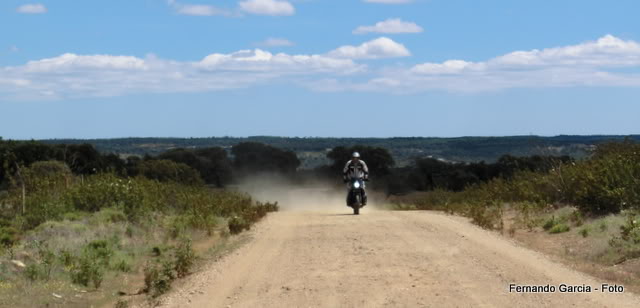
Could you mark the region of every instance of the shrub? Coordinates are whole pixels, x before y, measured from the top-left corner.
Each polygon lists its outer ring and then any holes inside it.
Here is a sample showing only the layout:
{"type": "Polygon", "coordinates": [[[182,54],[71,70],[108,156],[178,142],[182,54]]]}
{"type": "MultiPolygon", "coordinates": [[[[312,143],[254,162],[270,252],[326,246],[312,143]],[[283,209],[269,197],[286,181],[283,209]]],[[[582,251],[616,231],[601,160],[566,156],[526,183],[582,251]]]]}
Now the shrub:
{"type": "Polygon", "coordinates": [[[640,244],[640,224],[637,219],[636,215],[628,214],[626,223],[620,227],[620,237],[622,240],[631,242],[634,244],[640,244]]]}
{"type": "Polygon", "coordinates": [[[85,246],[80,257],[73,259],[75,259],[70,271],[72,282],[78,284],[88,287],[91,282],[95,288],[99,288],[102,282],[104,274],[104,270],[109,267],[110,260],[114,253],[113,249],[107,240],[94,240],[85,246]]]}
{"type": "Polygon", "coordinates": [[[59,253],[58,257],[59,261],[63,266],[67,268],[71,268],[74,264],[76,262],[76,258],[75,257],[69,250],[64,249],[59,251],[59,253]]]}
{"type": "Polygon", "coordinates": [[[85,249],[86,254],[92,256],[96,261],[100,262],[103,266],[108,266],[110,259],[114,253],[113,249],[110,244],[107,240],[95,240],[89,243],[88,243],[85,249]]]}
{"type": "Polygon", "coordinates": [[[610,246],[614,249],[620,257],[619,260],[614,261],[617,264],[630,259],[639,258],[640,256],[640,224],[638,223],[636,214],[628,214],[627,219],[624,225],[620,226],[620,233],[618,236],[614,236],[609,242],[610,246]]]}
{"type": "Polygon", "coordinates": [[[7,248],[11,247],[16,243],[19,241],[19,232],[15,228],[7,226],[8,227],[0,227],[0,246],[7,248]]]}
{"type": "Polygon", "coordinates": [[[599,227],[600,231],[604,232],[605,231],[608,229],[608,225],[607,225],[606,221],[603,220],[600,224],[599,227]]]}
{"type": "Polygon", "coordinates": [[[569,216],[569,220],[575,224],[577,226],[582,226],[584,223],[584,215],[579,211],[573,211],[569,216]]]}
{"type": "Polygon", "coordinates": [[[190,218],[184,215],[180,215],[178,216],[172,217],[168,227],[168,233],[170,237],[174,239],[177,238],[183,234],[187,229],[189,225],[190,218]]]}
{"type": "Polygon", "coordinates": [[[601,215],[609,213],[617,213],[624,209],[637,209],[640,205],[640,187],[637,183],[637,179],[640,175],[640,144],[628,142],[605,144],[598,146],[593,158],[575,166],[573,178],[577,185],[573,200],[583,212],[601,215]]]}
{"type": "Polygon", "coordinates": [[[162,256],[164,251],[165,251],[165,248],[161,246],[153,246],[151,250],[152,256],[157,257],[158,257],[162,256]]]}
{"type": "Polygon", "coordinates": [[[64,220],[73,221],[77,221],[81,219],[85,216],[83,213],[75,211],[71,211],[73,212],[68,212],[63,215],[62,218],[64,220]]]}
{"type": "Polygon", "coordinates": [[[125,214],[122,210],[113,208],[103,208],[95,215],[98,219],[100,221],[104,223],[116,223],[120,222],[127,221],[127,218],[125,214]]]}
{"type": "Polygon", "coordinates": [[[476,206],[471,206],[470,215],[472,219],[472,222],[481,227],[487,229],[502,229],[502,211],[501,207],[497,206],[490,206],[474,205],[476,206]]]}
{"type": "Polygon", "coordinates": [[[194,263],[196,258],[195,253],[192,248],[191,239],[186,239],[176,248],[175,253],[175,269],[177,276],[181,278],[186,276],[189,272],[194,263]]]}
{"type": "Polygon", "coordinates": [[[588,237],[589,233],[590,233],[590,229],[586,227],[580,230],[580,234],[585,238],[588,237]]]}
{"type": "Polygon", "coordinates": [[[29,167],[22,170],[22,174],[27,188],[30,191],[34,191],[44,189],[49,190],[53,190],[68,186],[71,182],[72,178],[72,173],[68,166],[64,163],[59,161],[39,161],[32,163],[29,167]]]}
{"type": "Polygon", "coordinates": [[[30,264],[28,265],[27,265],[23,273],[26,278],[31,281],[35,281],[39,279],[42,275],[41,274],[40,267],[36,264],[30,264]]]}
{"type": "Polygon", "coordinates": [[[104,273],[102,268],[99,262],[89,253],[85,251],[77,260],[70,273],[72,282],[78,284],[85,286],[89,286],[89,282],[93,284],[94,288],[99,288],[102,282],[104,273]]]}
{"type": "Polygon", "coordinates": [[[115,308],[129,308],[130,306],[128,301],[120,299],[119,298],[114,307],[115,308]]]}
{"type": "Polygon", "coordinates": [[[559,223],[555,225],[549,230],[549,233],[554,234],[566,232],[570,231],[570,227],[567,224],[563,223],[559,223]]]}
{"type": "Polygon", "coordinates": [[[132,268],[130,264],[124,259],[122,259],[119,261],[114,263],[114,264],[113,268],[118,271],[125,273],[130,272],[132,268]]]}
{"type": "Polygon", "coordinates": [[[241,232],[246,229],[247,231],[250,227],[250,224],[245,220],[241,217],[235,216],[228,220],[228,227],[231,234],[237,234],[241,232]]]}
{"type": "Polygon", "coordinates": [[[50,250],[46,243],[38,242],[37,245],[38,255],[41,265],[40,264],[41,270],[41,275],[44,280],[49,280],[52,272],[56,257],[54,253],[50,250]]]}
{"type": "Polygon", "coordinates": [[[144,271],[144,278],[145,286],[144,291],[154,297],[160,296],[170,290],[171,284],[176,277],[173,271],[173,264],[168,260],[161,262],[151,262],[146,265],[144,271]]]}
{"type": "Polygon", "coordinates": [[[112,207],[116,208],[120,208],[124,211],[128,218],[133,219],[140,213],[139,211],[143,195],[135,182],[129,179],[122,179],[110,174],[100,174],[88,178],[84,184],[76,185],[66,194],[67,201],[76,209],[82,211],[96,212],[104,208],[112,207]]]}
{"type": "Polygon", "coordinates": [[[543,229],[546,231],[548,231],[557,225],[560,222],[554,217],[556,216],[552,216],[551,218],[545,221],[543,225],[543,229]]]}

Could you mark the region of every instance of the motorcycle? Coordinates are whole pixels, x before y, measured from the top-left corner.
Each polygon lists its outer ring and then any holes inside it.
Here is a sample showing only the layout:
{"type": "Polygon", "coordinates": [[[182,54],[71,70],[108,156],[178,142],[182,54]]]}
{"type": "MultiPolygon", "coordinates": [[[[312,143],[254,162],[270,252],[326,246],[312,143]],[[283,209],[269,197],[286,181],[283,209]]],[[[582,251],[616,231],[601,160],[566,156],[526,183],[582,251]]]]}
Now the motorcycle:
{"type": "Polygon", "coordinates": [[[354,215],[359,215],[360,208],[364,207],[363,206],[364,188],[364,179],[360,178],[354,178],[349,181],[349,191],[347,197],[347,206],[353,208],[354,215]]]}

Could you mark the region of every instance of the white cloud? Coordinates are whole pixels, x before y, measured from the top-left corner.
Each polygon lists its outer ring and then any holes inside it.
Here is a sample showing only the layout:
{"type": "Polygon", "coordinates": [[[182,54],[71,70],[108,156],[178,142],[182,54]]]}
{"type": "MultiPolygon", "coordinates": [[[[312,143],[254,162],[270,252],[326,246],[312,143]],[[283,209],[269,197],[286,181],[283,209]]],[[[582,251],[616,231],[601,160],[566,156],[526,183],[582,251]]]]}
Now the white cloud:
{"type": "Polygon", "coordinates": [[[292,83],[322,75],[341,76],[364,71],[365,67],[348,59],[333,58],[325,55],[291,55],[282,53],[274,54],[259,49],[245,50],[227,54],[214,53],[197,62],[183,62],[160,59],[152,55],[142,58],[130,56],[64,54],[57,57],[28,62],[26,65],[0,68],[0,99],[29,100],[50,100],[70,98],[112,96],[136,93],[203,92],[244,87],[281,80],[287,80],[292,83]]]}
{"type": "Polygon", "coordinates": [[[229,11],[211,5],[193,4],[186,4],[180,3],[174,0],[168,0],[167,3],[174,8],[177,13],[182,15],[199,16],[217,16],[215,15],[229,16],[233,14],[229,11]]]}
{"type": "Polygon", "coordinates": [[[286,39],[282,38],[267,38],[267,39],[261,42],[256,43],[255,45],[259,46],[268,47],[281,47],[292,46],[295,44],[294,43],[286,39]]]}
{"type": "Polygon", "coordinates": [[[640,86],[640,44],[633,41],[625,41],[611,35],[607,35],[597,40],[576,45],[528,51],[517,51],[482,62],[471,62],[460,60],[448,60],[441,63],[425,63],[416,65],[409,69],[391,72],[382,77],[371,79],[368,85],[359,85],[366,88],[379,88],[382,80],[395,80],[394,84],[387,82],[387,89],[393,89],[404,91],[423,91],[431,89],[441,89],[455,91],[485,91],[515,88],[563,87],[582,86],[640,86]],[[616,70],[622,68],[632,69],[625,73],[616,70]]]}
{"type": "Polygon", "coordinates": [[[243,50],[229,54],[212,54],[204,58],[202,61],[195,63],[196,67],[209,70],[228,70],[237,71],[274,72],[278,73],[289,72],[317,72],[352,73],[361,70],[363,66],[355,64],[352,60],[334,58],[321,55],[290,55],[283,53],[274,54],[260,49],[253,50],[243,50]]]}
{"type": "Polygon", "coordinates": [[[184,15],[201,16],[227,15],[228,13],[222,10],[210,5],[182,5],[176,9],[177,13],[184,15]]]}
{"type": "Polygon", "coordinates": [[[373,3],[392,4],[404,4],[413,2],[413,0],[363,0],[364,2],[373,3]]]}
{"type": "Polygon", "coordinates": [[[372,26],[360,26],[353,31],[354,34],[377,33],[385,33],[389,34],[396,33],[418,33],[423,32],[423,28],[412,22],[405,22],[398,18],[391,18],[384,21],[378,22],[372,26]]]}
{"type": "Polygon", "coordinates": [[[382,37],[366,42],[358,46],[354,46],[346,45],[329,52],[329,56],[342,58],[363,59],[374,59],[381,58],[400,57],[411,56],[410,52],[405,47],[405,46],[390,39],[385,37],[382,37]]]}
{"type": "Polygon", "coordinates": [[[354,91],[406,93],[440,90],[459,92],[493,91],[512,88],[593,87],[640,87],[640,43],[607,35],[597,40],[575,45],[527,51],[517,51],[482,61],[448,60],[441,62],[428,62],[410,66],[372,67],[357,63],[355,59],[368,59],[410,55],[404,46],[384,37],[355,46],[343,46],[324,54],[302,54],[272,53],[261,49],[245,50],[229,53],[213,53],[198,61],[189,62],[160,59],[152,55],[142,58],[132,56],[63,54],[57,57],[32,61],[20,66],[0,67],[0,101],[15,100],[50,100],[72,98],[122,95],[136,93],[205,92],[277,83],[293,84],[321,91],[354,91]]]}
{"type": "Polygon", "coordinates": [[[59,73],[68,70],[104,69],[121,70],[143,70],[147,68],[144,60],[130,56],[122,56],[100,55],[85,56],[68,53],[58,57],[34,61],[30,61],[24,66],[25,72],[41,72],[39,73],[55,72],[59,73]]]}
{"type": "Polygon", "coordinates": [[[47,12],[48,11],[46,7],[44,5],[40,4],[26,4],[17,8],[17,12],[25,14],[42,14],[47,12]]]}
{"type": "Polygon", "coordinates": [[[465,69],[473,64],[473,63],[460,60],[449,60],[442,63],[426,63],[417,65],[412,68],[411,71],[416,73],[429,74],[451,74],[458,73],[465,69]]]}
{"type": "Polygon", "coordinates": [[[287,1],[269,0],[247,0],[239,2],[240,9],[245,12],[252,14],[260,15],[287,16],[295,14],[295,9],[292,4],[287,1]]]}
{"type": "Polygon", "coordinates": [[[609,34],[597,40],[571,46],[551,48],[540,50],[536,49],[529,51],[517,51],[482,62],[468,62],[460,60],[449,60],[442,63],[426,63],[417,65],[412,68],[412,72],[426,74],[445,74],[471,72],[521,71],[535,70],[551,68],[580,69],[590,69],[635,66],[640,66],[640,44],[633,41],[624,41],[609,34]]]}

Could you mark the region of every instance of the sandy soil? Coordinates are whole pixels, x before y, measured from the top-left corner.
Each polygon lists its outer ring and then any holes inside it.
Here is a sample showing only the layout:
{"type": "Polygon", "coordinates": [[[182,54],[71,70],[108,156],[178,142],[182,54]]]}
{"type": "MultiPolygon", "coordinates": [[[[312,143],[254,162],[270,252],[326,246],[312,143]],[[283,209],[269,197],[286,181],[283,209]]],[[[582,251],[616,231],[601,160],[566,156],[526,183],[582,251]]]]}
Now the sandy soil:
{"type": "Polygon", "coordinates": [[[251,231],[251,240],[246,245],[187,280],[172,293],[162,300],[164,307],[568,307],[640,307],[640,297],[632,293],[604,293],[599,290],[588,293],[539,293],[509,293],[510,283],[522,285],[533,284],[558,286],[563,283],[573,285],[586,285],[600,289],[602,283],[606,283],[558,264],[538,253],[519,246],[510,240],[472,225],[463,218],[432,212],[405,212],[377,211],[365,208],[360,216],[347,215],[350,209],[346,208],[327,211],[287,211],[271,214],[251,231]]]}

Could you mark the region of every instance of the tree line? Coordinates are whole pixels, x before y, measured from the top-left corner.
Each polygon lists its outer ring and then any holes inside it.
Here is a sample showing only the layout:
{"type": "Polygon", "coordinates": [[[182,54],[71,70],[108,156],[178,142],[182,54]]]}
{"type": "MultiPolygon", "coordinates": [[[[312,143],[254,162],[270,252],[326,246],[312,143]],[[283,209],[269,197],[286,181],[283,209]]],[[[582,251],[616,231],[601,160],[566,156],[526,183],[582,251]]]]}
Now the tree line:
{"type": "Polygon", "coordinates": [[[231,147],[231,153],[220,147],[189,149],[179,148],[166,151],[156,156],[131,156],[124,158],[112,153],[102,154],[89,144],[46,144],[34,141],[4,141],[0,139],[0,188],[7,188],[11,181],[18,179],[21,169],[41,161],[60,161],[65,163],[75,175],[86,175],[109,172],[122,176],[141,176],[162,181],[172,181],[190,184],[204,183],[223,188],[235,178],[239,178],[253,174],[270,172],[291,175],[295,173],[301,162],[293,152],[254,142],[244,142],[231,147]]]}
{"type": "Polygon", "coordinates": [[[15,178],[22,167],[27,167],[36,162],[54,160],[64,162],[75,175],[86,175],[107,172],[111,172],[121,176],[143,176],[161,181],[172,181],[190,184],[207,184],[218,187],[222,187],[245,177],[262,173],[274,173],[297,179],[319,179],[338,182],[344,165],[354,151],[359,151],[369,167],[372,178],[372,188],[391,194],[400,194],[412,191],[428,191],[436,189],[460,191],[471,185],[486,182],[499,177],[508,179],[520,170],[533,171],[546,171],[561,163],[572,162],[572,157],[537,156],[523,157],[504,155],[494,163],[477,162],[473,163],[451,162],[430,157],[419,157],[414,159],[413,164],[400,168],[395,166],[395,161],[390,151],[383,147],[359,145],[351,146],[337,146],[327,152],[327,158],[333,163],[305,171],[298,170],[301,162],[293,151],[279,148],[258,142],[241,142],[231,147],[229,151],[221,147],[213,147],[189,149],[181,148],[170,149],[156,156],[130,156],[124,159],[113,153],[102,154],[90,144],[46,144],[34,141],[0,141],[0,187],[8,187],[11,178],[15,178]]]}

